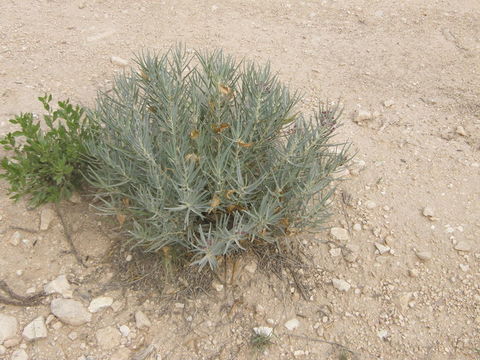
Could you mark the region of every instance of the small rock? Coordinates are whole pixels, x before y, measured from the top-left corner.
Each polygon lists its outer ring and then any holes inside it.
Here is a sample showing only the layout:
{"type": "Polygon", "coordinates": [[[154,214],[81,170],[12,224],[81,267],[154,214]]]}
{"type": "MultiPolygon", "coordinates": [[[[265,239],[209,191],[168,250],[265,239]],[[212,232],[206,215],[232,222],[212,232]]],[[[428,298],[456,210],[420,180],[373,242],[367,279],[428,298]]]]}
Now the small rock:
{"type": "Polygon", "coordinates": [[[390,247],[384,245],[377,242],[376,241],[375,245],[380,255],[382,255],[389,252],[390,251],[390,247]]]}
{"type": "Polygon", "coordinates": [[[364,160],[358,159],[354,159],[352,162],[352,163],[349,168],[351,174],[355,176],[359,175],[362,170],[364,170],[366,166],[366,162],[364,160]]]}
{"type": "Polygon", "coordinates": [[[413,278],[417,278],[419,276],[419,272],[418,269],[412,268],[414,269],[409,269],[408,271],[408,275],[413,278]]]}
{"type": "Polygon", "coordinates": [[[119,331],[115,327],[109,326],[104,328],[97,330],[96,335],[97,342],[100,347],[106,349],[112,349],[120,345],[121,335],[119,331]]]}
{"type": "Polygon", "coordinates": [[[77,192],[73,192],[69,199],[69,201],[75,204],[78,204],[82,202],[81,195],[77,192]]]}
{"type": "Polygon", "coordinates": [[[180,313],[184,310],[185,306],[185,304],[183,303],[175,303],[174,306],[174,313],[180,313]]]}
{"type": "Polygon", "coordinates": [[[133,258],[134,257],[130,254],[128,254],[125,259],[127,261],[125,262],[130,262],[133,258]]]}
{"type": "Polygon", "coordinates": [[[217,292],[221,292],[224,288],[223,284],[221,284],[217,282],[212,282],[212,286],[217,292]]]}
{"type": "Polygon", "coordinates": [[[435,98],[420,98],[420,100],[422,100],[425,104],[430,105],[436,105],[438,102],[439,101],[435,98]]]}
{"type": "Polygon", "coordinates": [[[386,340],[388,338],[388,334],[387,330],[381,330],[377,332],[377,336],[382,340],[386,340]]]}
{"type": "Polygon", "coordinates": [[[385,100],[383,103],[384,107],[388,108],[393,106],[396,103],[392,100],[385,100]]]}
{"type": "Polygon", "coordinates": [[[422,212],[423,216],[427,217],[431,218],[429,217],[434,217],[434,212],[432,208],[428,206],[424,207],[424,208],[422,212]]]}
{"type": "Polygon", "coordinates": [[[257,266],[256,262],[251,262],[251,263],[245,266],[245,270],[252,274],[254,274],[256,272],[257,266]]]}
{"type": "Polygon", "coordinates": [[[52,328],[55,330],[58,330],[62,328],[63,326],[63,325],[60,321],[56,321],[56,322],[52,324],[52,328]]]}
{"type": "Polygon", "coordinates": [[[300,323],[298,319],[294,318],[291,319],[284,323],[285,328],[286,328],[290,331],[292,331],[297,328],[299,327],[300,323]]]}
{"type": "Polygon", "coordinates": [[[469,265],[467,264],[459,264],[460,269],[464,272],[468,272],[469,270],[469,265]]]}
{"type": "Polygon", "coordinates": [[[136,327],[139,329],[152,327],[151,326],[151,323],[147,316],[141,311],[137,311],[135,314],[136,327]]]}
{"type": "Polygon", "coordinates": [[[18,323],[16,318],[12,316],[0,314],[0,344],[2,344],[7,340],[15,337],[17,331],[18,323]]]}
{"type": "Polygon", "coordinates": [[[101,296],[103,297],[98,297],[93,299],[90,304],[88,308],[88,309],[91,313],[95,313],[101,310],[102,309],[109,307],[113,304],[113,298],[109,297],[107,297],[101,296]]]}
{"type": "Polygon", "coordinates": [[[330,255],[333,257],[337,257],[341,255],[341,248],[333,248],[329,250],[330,255]]]}
{"type": "Polygon", "coordinates": [[[374,118],[373,114],[369,111],[365,110],[359,110],[355,113],[353,121],[357,123],[364,123],[364,122],[372,120],[374,118]]]}
{"type": "Polygon", "coordinates": [[[11,356],[11,360],[28,360],[28,356],[25,350],[23,349],[18,349],[13,352],[11,356]]]}
{"type": "Polygon", "coordinates": [[[74,331],[73,331],[69,333],[68,336],[71,341],[75,341],[78,337],[78,333],[74,331]]]}
{"type": "Polygon", "coordinates": [[[360,247],[354,244],[347,244],[342,252],[345,260],[348,262],[352,263],[356,261],[358,257],[359,248],[360,247]]]}
{"type": "Polygon", "coordinates": [[[467,136],[468,135],[466,131],[463,126],[459,125],[459,127],[458,125],[455,132],[459,135],[463,136],[467,136]]]}
{"type": "Polygon", "coordinates": [[[22,334],[24,338],[28,341],[33,341],[39,339],[48,337],[47,336],[47,329],[45,323],[45,317],[41,316],[35,319],[25,327],[22,334]]]}
{"type": "Polygon", "coordinates": [[[353,230],[357,232],[361,231],[362,229],[362,228],[361,224],[357,223],[356,222],[353,226],[353,230]]]}
{"type": "Polygon", "coordinates": [[[43,231],[48,230],[49,227],[51,223],[55,217],[55,213],[52,209],[48,208],[44,208],[41,212],[40,219],[40,230],[43,231]]]}
{"type": "Polygon", "coordinates": [[[70,298],[73,296],[73,292],[67,279],[65,275],[60,275],[55,279],[44,286],[44,290],[46,294],[51,294],[56,293],[60,294],[65,298],[70,298]]]}
{"type": "Polygon", "coordinates": [[[293,353],[294,357],[300,357],[306,355],[306,352],[302,350],[295,350],[293,353]]]}
{"type": "Polygon", "coordinates": [[[26,291],[26,294],[30,295],[35,293],[36,292],[36,288],[34,287],[30,287],[32,288],[28,288],[26,291]]]}
{"type": "Polygon", "coordinates": [[[265,315],[265,308],[260,304],[258,304],[255,306],[255,310],[256,314],[261,315],[265,315]]]}
{"type": "Polygon", "coordinates": [[[95,42],[106,38],[113,35],[117,31],[113,30],[110,30],[100,33],[87,37],[87,42],[95,42]]]}
{"type": "Polygon", "coordinates": [[[114,301],[112,305],[111,306],[111,307],[114,312],[116,312],[120,311],[123,307],[124,303],[122,302],[123,301],[118,300],[114,301]]]}
{"type": "Polygon", "coordinates": [[[81,302],[75,300],[69,299],[54,299],[51,303],[51,311],[58,319],[67,324],[75,326],[79,326],[91,321],[92,316],[81,302]]]}
{"type": "Polygon", "coordinates": [[[389,235],[387,235],[384,240],[387,246],[391,247],[395,244],[395,240],[393,236],[389,235]]]}
{"type": "Polygon", "coordinates": [[[419,251],[421,252],[416,252],[416,256],[421,260],[424,261],[428,261],[432,259],[432,253],[429,251],[419,251]]]}
{"type": "Polygon", "coordinates": [[[409,303],[412,297],[412,293],[411,292],[407,292],[398,296],[398,297],[396,300],[396,304],[399,309],[400,310],[405,312],[409,307],[409,303]]]}
{"type": "Polygon", "coordinates": [[[273,332],[273,328],[269,327],[261,326],[259,327],[254,327],[253,329],[254,333],[260,336],[264,336],[268,337],[272,336],[273,332]]]}
{"type": "Polygon", "coordinates": [[[343,228],[335,227],[334,227],[330,229],[330,235],[337,240],[342,241],[346,241],[350,239],[349,234],[347,230],[343,228]]]}
{"type": "Polygon", "coordinates": [[[463,241],[459,241],[454,247],[455,250],[465,252],[470,252],[472,248],[471,244],[469,242],[465,241],[461,240],[463,241]]]}
{"type": "Polygon", "coordinates": [[[112,56],[111,59],[110,58],[112,64],[119,66],[124,67],[128,65],[128,60],[126,60],[120,57],[114,56],[112,56]]]}
{"type": "Polygon", "coordinates": [[[56,319],[54,315],[53,314],[49,314],[46,319],[46,325],[48,326],[52,321],[56,319]]]}
{"type": "Polygon", "coordinates": [[[21,232],[15,231],[11,237],[10,240],[10,244],[14,246],[18,246],[22,238],[22,237],[20,233],[21,232]]]}
{"type": "Polygon", "coordinates": [[[351,285],[347,282],[345,280],[339,279],[332,279],[332,285],[338,290],[344,292],[348,292],[351,287],[351,285]]]}
{"type": "Polygon", "coordinates": [[[365,203],[366,208],[369,209],[373,209],[377,207],[377,205],[374,201],[370,200],[367,200],[365,203]]]}
{"type": "Polygon", "coordinates": [[[21,343],[22,339],[21,337],[17,336],[16,336],[4,341],[3,345],[7,348],[13,348],[17,346],[21,343]]]}
{"type": "Polygon", "coordinates": [[[126,325],[121,325],[120,327],[119,325],[119,330],[122,335],[122,336],[127,337],[130,333],[130,328],[126,325]]]}
{"type": "Polygon", "coordinates": [[[2,345],[0,345],[0,355],[4,355],[6,352],[6,348],[2,345]]]}

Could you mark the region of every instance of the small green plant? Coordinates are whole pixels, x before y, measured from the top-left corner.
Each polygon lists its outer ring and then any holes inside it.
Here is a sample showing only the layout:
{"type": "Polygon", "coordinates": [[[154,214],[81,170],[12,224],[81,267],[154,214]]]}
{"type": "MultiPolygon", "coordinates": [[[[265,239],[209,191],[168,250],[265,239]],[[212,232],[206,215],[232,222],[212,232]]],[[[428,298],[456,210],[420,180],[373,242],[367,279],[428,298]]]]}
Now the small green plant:
{"type": "Polygon", "coordinates": [[[321,105],[311,117],[306,118],[295,108],[300,98],[297,93],[292,94],[270,71],[269,66],[259,66],[245,61],[239,62],[219,51],[206,53],[190,52],[178,46],[163,55],[142,54],[137,60],[139,67],[116,78],[112,91],[98,95],[96,108],[88,115],[99,128],[98,140],[87,142],[88,152],[96,160],[90,163],[88,177],[91,184],[99,190],[97,196],[101,201],[100,209],[113,216],[126,227],[132,246],[138,246],[149,252],[184,253],[194,265],[216,267],[218,258],[247,248],[255,242],[277,243],[281,249],[288,234],[303,230],[314,230],[321,227],[327,215],[326,203],[333,191],[334,172],[347,161],[345,144],[336,145],[331,142],[341,112],[337,106],[321,105]]]}
{"type": "Polygon", "coordinates": [[[253,334],[250,340],[250,344],[253,349],[258,352],[262,352],[268,347],[273,344],[272,339],[272,335],[260,334],[253,334]]]}
{"type": "Polygon", "coordinates": [[[1,168],[5,171],[0,174],[0,178],[5,178],[10,184],[9,192],[15,200],[26,195],[30,196],[31,205],[36,206],[48,202],[57,202],[62,199],[70,196],[71,192],[80,186],[83,178],[81,173],[85,168],[85,149],[84,145],[89,133],[83,108],[70,104],[68,100],[58,102],[58,110],[53,110],[50,104],[52,98],[51,94],[38,98],[48,113],[42,117],[47,127],[46,131],[41,129],[40,121],[36,121],[33,113],[23,113],[10,120],[10,123],[20,126],[20,130],[9,133],[0,140],[5,150],[14,152],[11,157],[4,157],[1,162],[1,168]]]}

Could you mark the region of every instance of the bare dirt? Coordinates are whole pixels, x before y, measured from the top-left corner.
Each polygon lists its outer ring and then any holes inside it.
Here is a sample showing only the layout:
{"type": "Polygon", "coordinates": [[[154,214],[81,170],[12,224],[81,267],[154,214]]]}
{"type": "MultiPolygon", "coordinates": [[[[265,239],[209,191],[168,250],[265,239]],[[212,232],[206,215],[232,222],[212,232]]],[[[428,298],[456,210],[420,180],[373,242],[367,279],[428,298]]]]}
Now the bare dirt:
{"type": "MultiPolygon", "coordinates": [[[[186,0],[166,1],[86,0],[4,0],[0,2],[0,134],[13,129],[7,121],[19,112],[40,112],[36,98],[46,92],[57,98],[92,106],[97,90],[109,88],[113,75],[124,68],[111,62],[112,55],[130,60],[141,49],[163,50],[180,41],[195,49],[220,47],[230,54],[262,62],[270,61],[285,83],[306,93],[302,107],[308,111],[320,100],[340,98],[346,109],[338,139],[352,141],[357,161],[344,174],[348,179],[339,187],[330,226],[348,229],[348,240],[337,240],[328,232],[302,236],[301,241],[309,260],[301,273],[306,295],[294,285],[255,268],[250,257],[240,262],[234,280],[191,299],[163,302],[135,290],[110,290],[103,295],[114,298],[116,305],[94,313],[91,322],[77,327],[63,324],[49,314],[52,295],[39,306],[21,307],[0,304],[0,314],[15,316],[19,324],[16,336],[0,346],[0,359],[24,360],[22,349],[30,359],[141,359],[139,351],[152,344],[150,359],[480,359],[480,2],[472,0],[392,1],[349,0],[297,1],[239,1],[186,0]],[[47,320],[48,338],[30,342],[22,338],[23,327],[42,314],[47,320]],[[254,326],[274,327],[273,344],[260,351],[250,346],[254,326]],[[139,309],[146,314],[152,325],[137,330],[134,315],[139,309]],[[354,122],[356,110],[370,111],[375,118],[354,122]],[[343,292],[333,286],[332,279],[346,280],[351,288],[343,292]],[[290,331],[283,324],[296,318],[300,326],[290,331]],[[124,324],[132,331],[127,337],[120,334],[117,329],[124,324]]],[[[21,295],[41,290],[46,282],[65,274],[74,290],[73,297],[87,305],[95,294],[86,290],[106,283],[113,274],[103,259],[113,240],[104,232],[107,223],[86,202],[61,204],[79,252],[88,259],[86,269],[77,264],[64,237],[60,220],[55,216],[47,231],[39,231],[40,209],[29,209],[24,202],[14,203],[8,199],[5,181],[0,184],[0,278],[21,295]],[[19,245],[10,243],[16,231],[20,234],[19,245]]]]}

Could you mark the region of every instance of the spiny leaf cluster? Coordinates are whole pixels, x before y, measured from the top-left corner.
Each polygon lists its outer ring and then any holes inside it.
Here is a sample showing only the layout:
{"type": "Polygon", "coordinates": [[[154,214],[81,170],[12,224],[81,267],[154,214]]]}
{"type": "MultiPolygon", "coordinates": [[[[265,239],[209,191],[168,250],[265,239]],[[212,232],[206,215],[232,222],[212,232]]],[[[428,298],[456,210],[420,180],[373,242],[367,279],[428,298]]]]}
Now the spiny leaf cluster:
{"type": "Polygon", "coordinates": [[[261,66],[245,61],[238,61],[220,51],[206,52],[188,52],[179,45],[163,55],[148,53],[140,54],[137,59],[138,67],[117,77],[111,91],[99,94],[96,107],[88,116],[100,127],[97,140],[88,142],[88,153],[97,160],[89,165],[89,182],[97,188],[102,210],[112,215],[127,229],[131,243],[149,252],[168,251],[173,248],[191,256],[192,263],[215,268],[218,257],[244,249],[255,241],[280,242],[293,231],[320,228],[327,214],[326,203],[332,193],[333,174],[346,160],[346,146],[330,144],[340,113],[338,107],[320,106],[313,116],[306,118],[294,109],[301,97],[296,93],[292,94],[266,66],[261,66]]]}
{"type": "Polygon", "coordinates": [[[85,168],[86,161],[84,144],[89,136],[90,132],[86,117],[83,115],[84,109],[78,105],[74,106],[67,100],[58,102],[58,109],[54,111],[50,103],[52,99],[52,95],[46,95],[38,98],[47,113],[42,117],[47,127],[44,131],[40,123],[32,113],[23,113],[10,120],[10,123],[20,126],[20,130],[9,133],[0,139],[0,143],[5,150],[14,152],[11,157],[4,157],[0,164],[4,171],[0,174],[0,178],[4,178],[10,183],[9,192],[16,201],[27,194],[31,205],[36,206],[49,202],[57,202],[62,199],[70,196],[71,192],[79,187],[83,180],[82,172],[85,168]]]}

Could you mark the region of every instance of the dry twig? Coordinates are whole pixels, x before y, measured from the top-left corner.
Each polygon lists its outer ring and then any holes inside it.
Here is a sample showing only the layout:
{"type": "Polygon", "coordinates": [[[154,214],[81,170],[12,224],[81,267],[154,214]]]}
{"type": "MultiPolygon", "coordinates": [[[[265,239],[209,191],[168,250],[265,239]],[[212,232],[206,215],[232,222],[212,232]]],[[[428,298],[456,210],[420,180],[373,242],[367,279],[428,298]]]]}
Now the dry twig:
{"type": "Polygon", "coordinates": [[[47,295],[42,291],[29,296],[22,296],[17,294],[9,287],[5,281],[0,280],[0,290],[7,294],[9,296],[4,296],[0,295],[0,302],[7,305],[20,306],[33,306],[41,304],[42,299],[47,295]]]}
{"type": "Polygon", "coordinates": [[[309,337],[307,336],[291,334],[287,334],[288,336],[297,338],[309,341],[318,342],[328,344],[339,348],[351,354],[356,358],[358,358],[358,354],[344,345],[336,342],[324,340],[322,339],[309,337]]]}
{"type": "Polygon", "coordinates": [[[71,249],[71,252],[75,257],[78,263],[82,265],[82,266],[86,268],[87,267],[82,258],[78,252],[75,247],[71,236],[66,222],[65,219],[62,214],[58,205],[59,204],[55,204],[55,209],[57,214],[61,221],[61,222],[64,232],[65,237],[71,249]]]}

